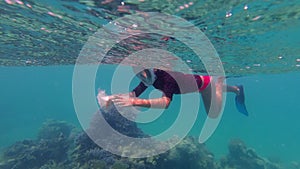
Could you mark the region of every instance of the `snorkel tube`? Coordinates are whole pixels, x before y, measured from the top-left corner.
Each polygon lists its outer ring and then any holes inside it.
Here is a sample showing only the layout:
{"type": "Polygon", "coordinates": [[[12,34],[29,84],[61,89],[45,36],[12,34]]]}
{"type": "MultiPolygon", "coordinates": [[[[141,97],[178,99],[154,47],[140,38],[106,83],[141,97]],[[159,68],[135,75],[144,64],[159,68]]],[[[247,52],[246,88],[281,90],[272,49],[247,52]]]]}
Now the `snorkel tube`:
{"type": "Polygon", "coordinates": [[[154,72],[154,69],[145,69],[141,71],[136,74],[137,77],[147,86],[153,85],[153,84],[155,81],[157,77],[156,76],[154,72]]]}

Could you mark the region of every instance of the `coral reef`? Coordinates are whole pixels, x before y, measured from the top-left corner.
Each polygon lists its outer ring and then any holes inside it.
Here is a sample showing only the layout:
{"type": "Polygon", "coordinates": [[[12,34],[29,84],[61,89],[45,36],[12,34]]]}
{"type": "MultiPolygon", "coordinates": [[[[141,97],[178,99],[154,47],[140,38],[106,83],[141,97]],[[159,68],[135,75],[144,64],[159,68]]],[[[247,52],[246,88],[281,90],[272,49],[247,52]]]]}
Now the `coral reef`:
{"type": "Polygon", "coordinates": [[[156,158],[155,162],[155,166],[152,168],[159,169],[163,168],[182,169],[182,168],[189,169],[213,169],[217,168],[217,164],[215,163],[213,154],[206,149],[204,145],[205,144],[199,144],[197,140],[198,139],[196,139],[192,137],[187,137],[181,141],[178,145],[165,153],[161,154],[153,158],[156,158]]]}
{"type": "Polygon", "coordinates": [[[62,137],[67,137],[69,136],[71,132],[74,127],[74,126],[71,125],[67,123],[62,121],[49,120],[45,122],[39,131],[38,135],[38,139],[40,140],[45,139],[45,140],[50,139],[62,137]]]}
{"type": "Polygon", "coordinates": [[[23,169],[32,168],[30,169],[39,168],[46,164],[61,163],[67,160],[69,147],[72,142],[69,138],[72,128],[73,127],[65,122],[57,121],[47,121],[43,126],[39,132],[37,140],[26,140],[18,142],[8,148],[4,151],[3,156],[4,162],[0,166],[3,169],[23,169]]]}
{"type": "MultiPolygon", "coordinates": [[[[110,109],[109,113],[105,113],[104,111],[100,109],[94,116],[92,119],[88,132],[94,132],[96,133],[100,130],[98,129],[104,127],[100,120],[101,120],[101,117],[99,115],[100,112],[103,116],[106,122],[114,129],[120,133],[127,136],[132,137],[136,137],[134,138],[141,137],[149,137],[138,128],[136,123],[124,117],[119,113],[115,107],[114,107],[110,109]]],[[[106,134],[104,135],[109,135],[111,133],[105,133],[106,134]]],[[[133,116],[135,115],[131,115],[129,116],[133,116]]],[[[100,133],[103,135],[104,133],[100,133]]]]}
{"type": "MultiPolygon", "coordinates": [[[[44,123],[38,134],[37,140],[26,140],[18,142],[9,147],[3,152],[0,164],[0,169],[92,169],[163,169],[167,168],[178,169],[244,169],[282,169],[276,164],[272,163],[256,154],[255,150],[248,148],[241,140],[232,140],[229,144],[229,154],[219,161],[215,159],[213,154],[207,150],[204,144],[199,144],[196,138],[191,137],[187,137],[181,141],[178,145],[166,152],[152,157],[144,158],[129,158],[121,157],[106,151],[93,142],[93,141],[86,132],[75,132],[74,127],[65,122],[52,120],[44,123]]],[[[99,134],[97,130],[102,127],[99,113],[103,113],[104,118],[115,130],[132,137],[149,137],[139,129],[135,123],[125,118],[118,113],[116,109],[112,109],[110,113],[104,113],[101,110],[96,113],[87,132],[99,134]]],[[[137,150],[137,152],[144,150],[137,150]]]]}
{"type": "Polygon", "coordinates": [[[221,164],[222,168],[227,169],[244,169],[245,167],[248,169],[282,169],[277,164],[273,163],[272,163],[266,159],[263,158],[258,155],[257,154],[254,149],[248,148],[246,146],[243,141],[242,141],[238,139],[235,139],[230,141],[228,148],[229,148],[229,153],[225,158],[221,160],[221,164]]]}

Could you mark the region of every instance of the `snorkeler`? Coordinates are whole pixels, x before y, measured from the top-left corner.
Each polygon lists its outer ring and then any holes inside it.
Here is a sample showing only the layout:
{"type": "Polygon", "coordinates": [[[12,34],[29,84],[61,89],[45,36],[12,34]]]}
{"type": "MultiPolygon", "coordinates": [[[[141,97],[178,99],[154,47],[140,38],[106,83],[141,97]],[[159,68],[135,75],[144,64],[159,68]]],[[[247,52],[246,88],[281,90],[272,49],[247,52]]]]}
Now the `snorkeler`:
{"type": "Polygon", "coordinates": [[[137,76],[141,81],[137,87],[129,94],[132,96],[137,96],[135,97],[124,97],[116,95],[109,96],[111,101],[118,106],[135,106],[157,108],[161,108],[166,109],[170,104],[172,100],[174,94],[181,94],[195,92],[200,92],[202,97],[207,114],[210,112],[209,116],[213,118],[217,117],[221,111],[222,107],[222,96],[223,90],[225,87],[227,92],[232,92],[236,94],[235,100],[236,106],[239,112],[247,116],[248,116],[248,112],[245,106],[245,102],[243,86],[232,86],[224,85],[223,82],[224,78],[219,78],[215,80],[212,80],[213,76],[205,76],[190,74],[185,74],[180,72],[166,71],[158,69],[144,69],[141,71],[136,73],[137,76]],[[158,90],[162,91],[163,95],[161,98],[149,99],[143,99],[137,98],[151,85],[158,90]],[[212,95],[217,99],[213,100],[216,102],[215,107],[211,107],[212,95]],[[191,83],[194,81],[196,82],[197,87],[192,87],[191,83]],[[178,80],[182,85],[178,86],[178,80]]]}

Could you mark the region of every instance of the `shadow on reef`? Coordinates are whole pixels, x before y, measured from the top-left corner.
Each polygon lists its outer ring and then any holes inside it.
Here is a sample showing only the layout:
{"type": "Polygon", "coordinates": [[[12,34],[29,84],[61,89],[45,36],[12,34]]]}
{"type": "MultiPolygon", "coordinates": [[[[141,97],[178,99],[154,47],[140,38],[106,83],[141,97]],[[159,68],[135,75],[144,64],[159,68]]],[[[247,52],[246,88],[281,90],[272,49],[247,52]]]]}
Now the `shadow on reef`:
{"type": "MultiPolygon", "coordinates": [[[[247,148],[243,142],[239,140],[234,140],[229,143],[229,154],[218,162],[215,158],[213,154],[207,150],[204,144],[199,144],[196,138],[191,137],[187,137],[172,149],[162,154],[146,158],[127,158],[118,156],[104,150],[93,142],[85,132],[79,132],[71,125],[65,122],[52,120],[44,123],[39,132],[37,139],[33,140],[26,140],[18,142],[9,147],[2,153],[0,165],[0,169],[91,169],[184,169],[246,169],[281,169],[281,167],[257,155],[253,149],[247,148]]],[[[124,118],[113,108],[109,113],[103,113],[102,111],[97,112],[94,117],[87,132],[92,132],[102,125],[99,123],[99,112],[103,114],[106,121],[117,131],[129,136],[140,137],[148,137],[139,129],[135,123],[124,118]]]]}

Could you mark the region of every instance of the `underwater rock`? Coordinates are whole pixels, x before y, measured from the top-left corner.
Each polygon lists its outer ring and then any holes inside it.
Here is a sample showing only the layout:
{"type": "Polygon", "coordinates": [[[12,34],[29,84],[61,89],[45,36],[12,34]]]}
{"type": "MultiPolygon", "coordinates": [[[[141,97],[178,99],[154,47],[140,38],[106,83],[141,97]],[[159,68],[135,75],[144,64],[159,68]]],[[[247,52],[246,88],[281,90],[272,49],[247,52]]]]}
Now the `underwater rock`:
{"type": "Polygon", "coordinates": [[[76,137],[74,141],[74,149],[72,151],[71,156],[72,160],[77,162],[80,163],[87,161],[86,158],[85,153],[90,150],[94,149],[98,147],[99,146],[95,144],[85,132],[80,132],[76,137]]]}
{"type": "Polygon", "coordinates": [[[58,163],[54,161],[51,160],[49,161],[38,169],[64,169],[69,168],[67,166],[62,163],[58,163]]]}
{"type": "Polygon", "coordinates": [[[122,158],[116,162],[121,163],[122,161],[123,167],[127,165],[131,169],[131,168],[138,169],[161,169],[165,168],[178,169],[186,168],[184,169],[217,169],[217,165],[218,166],[214,160],[212,153],[207,150],[203,144],[199,144],[196,138],[190,137],[186,137],[177,145],[173,148],[166,152],[152,157],[144,158],[122,158]]]}
{"type": "MultiPolygon", "coordinates": [[[[76,137],[75,142],[74,150],[72,152],[71,159],[76,162],[83,166],[91,166],[87,163],[93,163],[97,160],[105,163],[105,165],[110,167],[114,165],[116,161],[120,159],[120,157],[113,154],[104,150],[96,144],[95,144],[93,140],[103,139],[107,139],[107,142],[113,144],[113,138],[112,134],[107,130],[105,130],[104,120],[112,127],[117,131],[125,135],[132,137],[141,137],[145,135],[137,126],[136,123],[125,118],[114,108],[112,108],[107,113],[100,109],[99,111],[95,113],[90,123],[89,127],[86,131],[81,133],[76,137]]],[[[114,140],[119,142],[121,140],[114,140]]]]}
{"type": "Polygon", "coordinates": [[[108,169],[107,164],[106,166],[105,162],[98,160],[91,160],[89,161],[83,165],[79,167],[81,168],[79,169],[108,169]]]}
{"type": "Polygon", "coordinates": [[[148,136],[141,131],[137,126],[137,124],[133,121],[129,120],[121,115],[117,110],[117,109],[113,107],[108,111],[110,112],[104,112],[104,111],[100,109],[97,113],[95,113],[90,123],[89,127],[86,131],[87,135],[94,141],[96,141],[98,145],[103,144],[105,144],[106,148],[112,149],[116,150],[122,148],[127,149],[130,147],[120,147],[119,145],[131,145],[135,146],[136,144],[129,142],[127,142],[131,140],[122,139],[118,136],[118,132],[119,133],[126,136],[135,138],[148,137],[148,136]],[[112,132],[112,128],[117,132],[112,132]]]}
{"type": "Polygon", "coordinates": [[[84,155],[80,162],[80,167],[84,168],[88,168],[88,166],[95,165],[94,163],[99,164],[97,163],[105,164],[105,168],[128,169],[160,169],[164,168],[181,169],[183,168],[188,169],[217,169],[218,164],[214,161],[213,154],[207,150],[203,144],[199,144],[196,138],[191,137],[187,137],[180,142],[177,146],[166,152],[152,157],[144,158],[127,158],[118,156],[104,150],[99,147],[90,149],[82,152],[84,155]]]}
{"type": "Polygon", "coordinates": [[[236,140],[231,140],[228,147],[229,149],[229,153],[225,158],[221,159],[220,166],[221,164],[222,168],[229,169],[246,169],[244,168],[251,169],[281,169],[281,167],[276,164],[274,164],[263,158],[258,155],[257,154],[254,149],[248,148],[246,146],[244,142],[238,139],[234,139],[236,140]]]}
{"type": "Polygon", "coordinates": [[[145,137],[146,135],[138,128],[136,123],[127,119],[120,114],[114,107],[109,110],[109,112],[105,112],[101,109],[95,113],[92,119],[89,127],[86,131],[81,133],[76,137],[75,142],[75,148],[71,155],[72,160],[78,162],[82,166],[90,166],[86,163],[97,160],[103,162],[110,167],[115,166],[113,167],[121,166],[119,164],[124,163],[123,168],[128,165],[128,161],[126,160],[119,161],[121,157],[104,150],[96,144],[95,144],[93,140],[106,139],[108,143],[114,146],[114,142],[118,142],[122,141],[113,136],[108,130],[103,130],[104,126],[103,121],[104,120],[115,130],[121,133],[130,137],[145,137]],[[118,166],[116,163],[118,162],[118,166]]]}
{"type": "MultiPolygon", "coordinates": [[[[112,127],[117,131],[128,136],[137,138],[144,137],[149,137],[138,128],[136,123],[125,118],[114,107],[108,111],[110,112],[105,112],[100,109],[94,116],[87,131],[88,134],[84,133],[79,134],[75,142],[75,148],[72,154],[72,161],[76,161],[81,166],[90,166],[91,161],[92,163],[101,161],[109,168],[124,168],[147,169],[154,169],[165,168],[180,169],[184,168],[189,169],[214,169],[218,167],[214,160],[213,155],[206,149],[204,145],[198,143],[197,139],[190,137],[183,139],[178,145],[166,152],[149,158],[127,158],[118,156],[106,151],[94,143],[89,137],[89,136],[93,138],[93,140],[98,139],[106,139],[109,143],[113,144],[111,133],[109,133],[105,130],[99,130],[104,128],[103,123],[103,118],[112,127]]],[[[125,154],[127,149],[134,149],[135,144],[131,144],[122,148],[125,154]]],[[[145,150],[136,149],[136,155],[145,151],[153,151],[145,145],[145,150]]],[[[123,140],[115,140],[120,142],[123,140]]]]}
{"type": "MultiPolygon", "coordinates": [[[[240,140],[232,140],[229,145],[229,154],[220,161],[215,160],[213,154],[207,150],[204,144],[200,144],[196,138],[189,136],[185,138],[173,148],[161,154],[146,158],[127,158],[116,155],[104,150],[95,143],[88,134],[110,134],[100,129],[103,127],[99,120],[100,114],[102,112],[104,118],[114,129],[123,134],[134,137],[147,137],[147,135],[140,130],[135,123],[125,118],[118,113],[116,109],[112,109],[111,112],[105,113],[100,111],[96,113],[87,132],[83,131],[77,134],[75,138],[71,137],[73,132],[73,127],[65,122],[57,121],[47,121],[39,131],[38,139],[20,141],[9,147],[4,151],[0,165],[0,169],[75,169],[152,169],[163,169],[167,168],[174,169],[249,169],[282,169],[276,164],[272,163],[258,155],[254,150],[249,148],[240,140]],[[100,130],[105,133],[99,133],[100,130]]],[[[136,149],[137,155],[143,151],[153,151],[145,144],[145,150],[136,149]]],[[[123,147],[124,152],[128,148],[132,148],[136,145],[130,145],[127,147],[123,147]]]]}
{"type": "Polygon", "coordinates": [[[99,148],[94,148],[96,149],[88,150],[85,154],[88,159],[93,159],[102,160],[108,165],[113,165],[115,163],[116,157],[116,156],[107,151],[104,150],[99,148]]]}
{"type": "Polygon", "coordinates": [[[67,155],[69,143],[67,140],[48,140],[46,141],[39,141],[41,142],[33,141],[26,141],[18,142],[12,146],[5,152],[4,153],[4,158],[6,163],[4,167],[5,168],[23,169],[27,169],[38,168],[46,163],[51,160],[57,162],[57,163],[62,162],[67,159],[67,155]]]}
{"type": "Polygon", "coordinates": [[[73,128],[75,127],[66,122],[62,121],[51,120],[47,120],[43,125],[39,131],[38,134],[38,138],[39,140],[44,139],[52,139],[62,137],[69,137],[70,134],[73,128]]]}
{"type": "Polygon", "coordinates": [[[115,107],[114,106],[111,110],[110,108],[110,112],[106,113],[101,109],[95,114],[93,119],[90,125],[90,129],[89,131],[93,130],[97,130],[99,127],[103,127],[101,123],[99,123],[99,118],[100,114],[98,113],[101,113],[107,123],[114,129],[120,133],[127,136],[132,137],[138,138],[143,137],[148,137],[142,130],[138,128],[136,123],[124,117],[119,113],[115,107]]]}
{"type": "Polygon", "coordinates": [[[39,168],[45,164],[49,163],[51,161],[56,163],[60,163],[67,160],[70,143],[69,136],[71,128],[62,127],[63,122],[56,121],[52,121],[44,124],[44,125],[40,131],[38,140],[26,140],[18,142],[9,147],[4,151],[3,156],[4,161],[1,168],[6,169],[30,169],[39,168]]]}
{"type": "Polygon", "coordinates": [[[177,145],[172,149],[166,152],[167,153],[160,154],[155,162],[156,164],[154,168],[162,168],[183,169],[181,168],[190,169],[213,169],[217,168],[217,164],[215,163],[213,154],[207,150],[204,144],[202,144],[198,143],[197,139],[193,137],[187,137],[184,139],[177,145]]]}

